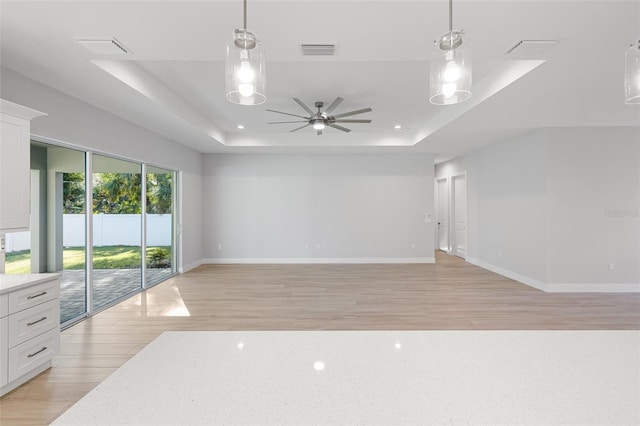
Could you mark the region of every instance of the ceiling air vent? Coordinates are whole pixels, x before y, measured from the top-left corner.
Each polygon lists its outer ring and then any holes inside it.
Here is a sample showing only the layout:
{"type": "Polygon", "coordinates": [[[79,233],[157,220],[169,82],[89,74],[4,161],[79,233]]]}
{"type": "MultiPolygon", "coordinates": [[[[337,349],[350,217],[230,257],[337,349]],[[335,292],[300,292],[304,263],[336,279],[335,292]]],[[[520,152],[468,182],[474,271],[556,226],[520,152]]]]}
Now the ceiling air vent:
{"type": "Polygon", "coordinates": [[[121,42],[114,38],[109,39],[77,39],[78,43],[85,47],[93,53],[98,54],[111,54],[109,55],[118,54],[128,54],[132,52],[124,46],[121,42]]]}
{"type": "Polygon", "coordinates": [[[325,43],[325,44],[300,44],[301,54],[304,56],[331,56],[335,55],[336,49],[336,45],[334,44],[325,43]]]}
{"type": "Polygon", "coordinates": [[[517,42],[507,50],[505,52],[506,55],[519,57],[520,58],[537,58],[542,56],[558,42],[555,40],[521,40],[517,42]]]}

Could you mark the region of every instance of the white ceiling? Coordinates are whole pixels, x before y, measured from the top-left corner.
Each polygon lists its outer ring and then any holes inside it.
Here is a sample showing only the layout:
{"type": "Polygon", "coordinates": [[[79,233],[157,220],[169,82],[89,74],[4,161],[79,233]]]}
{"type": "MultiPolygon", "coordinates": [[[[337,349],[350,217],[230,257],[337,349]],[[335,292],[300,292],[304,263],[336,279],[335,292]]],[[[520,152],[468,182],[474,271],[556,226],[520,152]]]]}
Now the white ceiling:
{"type": "Polygon", "coordinates": [[[249,26],[264,43],[267,61],[267,103],[252,107],[233,105],[224,99],[224,47],[233,30],[242,25],[242,1],[1,1],[1,61],[2,65],[202,152],[337,151],[408,151],[433,152],[438,162],[540,126],[640,126],[640,107],[622,103],[623,55],[629,44],[640,37],[640,1],[506,1],[454,0],[454,28],[464,28],[473,41],[474,94],[470,102],[439,108],[428,103],[428,77],[431,42],[448,29],[448,1],[249,0],[249,26]],[[266,125],[288,117],[268,112],[267,108],[299,114],[303,112],[290,98],[297,97],[311,105],[318,100],[330,103],[337,95],[346,99],[335,113],[370,107],[374,111],[354,118],[371,118],[374,123],[349,125],[353,132],[346,134],[330,129],[318,138],[311,128],[289,133],[296,125],[266,125]],[[507,56],[503,53],[520,39],[554,39],[559,43],[542,57],[531,58],[507,56]],[[134,53],[126,56],[95,55],[78,44],[76,39],[116,37],[134,53]],[[299,43],[338,43],[338,54],[333,57],[301,57],[299,43]],[[393,130],[394,124],[401,124],[405,130],[393,130]],[[236,129],[238,123],[247,127],[242,132],[236,129]]]}

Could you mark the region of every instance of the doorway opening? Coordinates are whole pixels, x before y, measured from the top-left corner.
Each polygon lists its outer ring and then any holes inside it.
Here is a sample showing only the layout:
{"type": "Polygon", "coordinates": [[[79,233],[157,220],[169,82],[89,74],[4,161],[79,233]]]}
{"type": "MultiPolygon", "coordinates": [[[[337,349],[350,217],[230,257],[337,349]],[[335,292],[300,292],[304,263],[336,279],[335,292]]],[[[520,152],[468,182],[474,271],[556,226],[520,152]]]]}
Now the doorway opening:
{"type": "Polygon", "coordinates": [[[436,179],[436,195],[437,217],[436,240],[436,246],[438,250],[448,253],[450,251],[449,238],[449,197],[448,178],[436,179]]]}
{"type": "Polygon", "coordinates": [[[467,179],[466,172],[451,177],[451,197],[452,201],[451,206],[451,217],[453,225],[451,253],[466,260],[467,254],[467,179]]]}

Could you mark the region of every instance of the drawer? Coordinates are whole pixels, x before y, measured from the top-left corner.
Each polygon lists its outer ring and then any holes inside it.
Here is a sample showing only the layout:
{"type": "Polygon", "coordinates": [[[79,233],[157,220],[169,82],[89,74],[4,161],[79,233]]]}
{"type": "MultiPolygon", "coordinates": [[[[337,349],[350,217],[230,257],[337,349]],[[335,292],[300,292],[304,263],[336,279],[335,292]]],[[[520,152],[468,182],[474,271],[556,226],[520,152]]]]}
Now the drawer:
{"type": "Polygon", "coordinates": [[[9,316],[9,349],[54,328],[59,327],[59,318],[60,312],[59,299],[55,299],[19,312],[9,316]]]}
{"type": "Polygon", "coordinates": [[[29,372],[44,363],[51,360],[59,351],[59,332],[56,328],[25,342],[9,350],[8,369],[8,381],[10,382],[29,372]]]}
{"type": "Polygon", "coordinates": [[[0,295],[0,318],[7,316],[9,311],[8,304],[8,294],[2,294],[4,295],[0,295]]]}
{"type": "Polygon", "coordinates": [[[57,298],[59,294],[59,280],[55,278],[53,279],[39,284],[24,288],[8,294],[9,298],[9,314],[12,314],[47,301],[57,298]]]}

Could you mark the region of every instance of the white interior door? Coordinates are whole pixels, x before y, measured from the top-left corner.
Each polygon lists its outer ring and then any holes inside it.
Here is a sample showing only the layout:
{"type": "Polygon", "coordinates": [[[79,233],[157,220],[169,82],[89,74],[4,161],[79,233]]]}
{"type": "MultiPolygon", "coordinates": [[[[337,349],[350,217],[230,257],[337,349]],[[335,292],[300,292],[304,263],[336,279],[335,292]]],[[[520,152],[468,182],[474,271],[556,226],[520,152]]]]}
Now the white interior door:
{"type": "Polygon", "coordinates": [[[449,193],[447,186],[447,178],[437,180],[437,246],[439,250],[447,252],[449,251],[449,193]]]}
{"type": "Polygon", "coordinates": [[[467,249],[467,193],[466,174],[452,177],[453,185],[453,205],[454,235],[453,254],[466,259],[467,249]]]}

